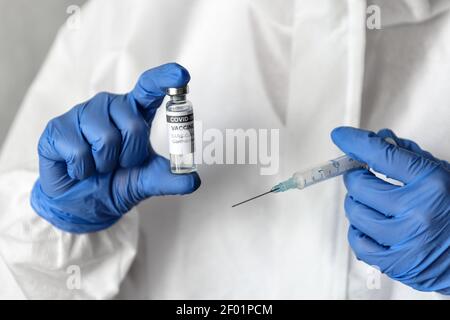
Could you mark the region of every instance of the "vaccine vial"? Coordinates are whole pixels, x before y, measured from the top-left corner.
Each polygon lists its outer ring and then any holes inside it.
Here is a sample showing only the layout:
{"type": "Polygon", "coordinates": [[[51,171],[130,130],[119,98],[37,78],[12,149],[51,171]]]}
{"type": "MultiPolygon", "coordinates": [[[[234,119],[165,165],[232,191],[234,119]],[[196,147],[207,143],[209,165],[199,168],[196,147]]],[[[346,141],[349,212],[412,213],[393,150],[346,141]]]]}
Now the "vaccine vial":
{"type": "Polygon", "coordinates": [[[194,160],[194,123],[193,106],[186,98],[188,91],[189,93],[188,86],[184,87],[178,88],[168,88],[166,92],[170,99],[166,105],[166,117],[168,126],[169,146],[171,172],[175,174],[184,174],[196,171],[196,166],[194,160]]]}

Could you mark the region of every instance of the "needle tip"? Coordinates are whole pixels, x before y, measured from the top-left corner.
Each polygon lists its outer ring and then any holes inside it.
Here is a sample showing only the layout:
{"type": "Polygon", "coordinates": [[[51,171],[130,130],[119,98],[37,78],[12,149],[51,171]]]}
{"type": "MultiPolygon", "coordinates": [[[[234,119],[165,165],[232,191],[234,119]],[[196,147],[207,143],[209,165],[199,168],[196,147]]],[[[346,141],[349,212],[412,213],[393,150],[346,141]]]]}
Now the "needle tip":
{"type": "Polygon", "coordinates": [[[270,193],[274,192],[274,190],[272,189],[266,192],[256,196],[243,201],[235,204],[231,206],[233,208],[250,201],[263,196],[270,193]]]}

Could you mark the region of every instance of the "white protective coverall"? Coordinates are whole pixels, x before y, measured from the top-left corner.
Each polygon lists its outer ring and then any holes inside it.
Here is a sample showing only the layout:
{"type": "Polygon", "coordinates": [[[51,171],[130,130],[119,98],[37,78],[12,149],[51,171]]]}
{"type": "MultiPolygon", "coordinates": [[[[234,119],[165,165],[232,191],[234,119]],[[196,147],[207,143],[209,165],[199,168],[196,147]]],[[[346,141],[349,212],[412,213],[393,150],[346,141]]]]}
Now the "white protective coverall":
{"type": "MultiPolygon", "coordinates": [[[[347,225],[343,208],[345,189],[340,178],[303,190],[271,195],[232,210],[230,204],[268,188],[298,170],[342,154],[329,139],[330,130],[342,124],[377,130],[388,126],[400,136],[415,140],[438,157],[450,160],[450,112],[450,0],[381,0],[369,2],[362,0],[229,0],[225,1],[205,0],[94,0],[82,8],[79,28],[67,24],[61,29],[44,65],[26,96],[1,153],[0,166],[0,298],[210,298],[358,299],[362,298],[438,298],[439,294],[418,292],[382,275],[378,283],[376,272],[354,258],[346,239],[347,225]],[[280,130],[280,170],[274,175],[260,175],[260,165],[199,165],[202,187],[192,195],[180,197],[154,197],[143,203],[108,230],[92,234],[74,235],[57,230],[34,213],[29,204],[30,191],[38,176],[37,141],[47,122],[100,91],[123,93],[131,90],[140,74],[147,69],[174,60],[189,69],[192,77],[189,99],[194,103],[196,120],[201,121],[203,129],[260,128],[280,130]],[[382,30],[368,30],[366,8],[372,4],[380,5],[382,30]],[[82,287],[70,285],[78,270],[82,287]]],[[[164,111],[161,107],[154,121],[151,137],[155,150],[168,156],[164,111]]]]}

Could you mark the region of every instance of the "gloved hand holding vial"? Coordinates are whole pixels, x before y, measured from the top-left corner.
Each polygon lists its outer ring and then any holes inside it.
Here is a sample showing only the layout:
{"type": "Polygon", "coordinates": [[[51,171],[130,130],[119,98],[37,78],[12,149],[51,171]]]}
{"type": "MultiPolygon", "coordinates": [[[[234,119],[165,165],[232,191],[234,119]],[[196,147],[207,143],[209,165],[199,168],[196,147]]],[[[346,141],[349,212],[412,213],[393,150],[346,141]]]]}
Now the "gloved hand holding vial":
{"type": "Polygon", "coordinates": [[[186,194],[195,191],[200,185],[200,179],[195,170],[193,160],[192,109],[190,103],[184,99],[190,76],[187,70],[179,65],[173,63],[150,69],[142,74],[133,90],[129,93],[122,95],[103,93],[98,94],[91,99],[74,107],[66,113],[49,122],[39,141],[39,160],[40,176],[32,191],[31,204],[39,215],[60,229],[74,233],[86,233],[106,229],[116,222],[133,207],[148,197],[164,195],[186,194]],[[166,159],[155,152],[150,144],[149,138],[152,121],[158,108],[164,99],[167,90],[171,94],[175,92],[167,106],[169,123],[173,120],[179,121],[181,135],[170,140],[171,161],[166,159]]]}

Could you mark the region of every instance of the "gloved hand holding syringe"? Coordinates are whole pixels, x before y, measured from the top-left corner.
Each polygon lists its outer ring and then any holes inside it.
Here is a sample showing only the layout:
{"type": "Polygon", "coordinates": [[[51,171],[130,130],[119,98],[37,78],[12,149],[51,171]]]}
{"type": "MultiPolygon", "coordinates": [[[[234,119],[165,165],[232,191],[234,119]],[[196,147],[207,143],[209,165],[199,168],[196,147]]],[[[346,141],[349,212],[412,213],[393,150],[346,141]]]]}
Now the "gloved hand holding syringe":
{"type": "MultiPolygon", "coordinates": [[[[357,161],[346,155],[344,155],[328,161],[322,164],[306,170],[295,172],[292,177],[274,186],[268,191],[233,205],[231,207],[235,207],[255,199],[271,193],[275,193],[284,192],[288,190],[296,188],[300,190],[331,178],[339,176],[351,170],[363,168],[368,170],[369,168],[367,164],[357,161]]],[[[386,141],[392,144],[396,144],[393,139],[387,138],[386,141]]]]}
{"type": "MultiPolygon", "coordinates": [[[[450,223],[450,163],[435,157],[413,141],[397,137],[391,130],[385,129],[375,132],[349,127],[337,127],[331,133],[331,139],[346,155],[307,170],[297,172],[289,179],[276,185],[264,194],[282,192],[295,188],[302,189],[335,176],[344,175],[344,184],[347,191],[344,201],[345,213],[349,223],[348,234],[348,241],[357,259],[377,268],[391,278],[399,281],[413,288],[424,291],[435,291],[450,296],[450,223]]],[[[250,199],[233,206],[244,203],[250,199]]]]}

